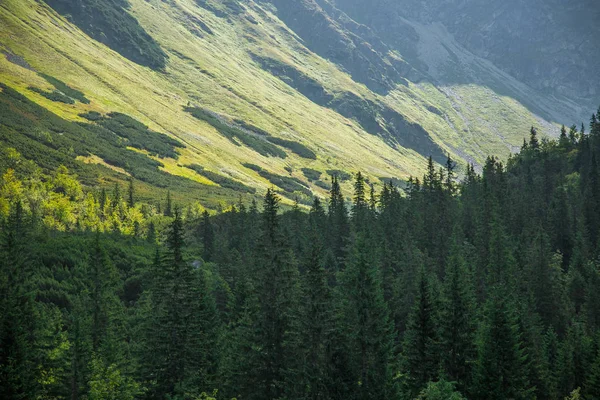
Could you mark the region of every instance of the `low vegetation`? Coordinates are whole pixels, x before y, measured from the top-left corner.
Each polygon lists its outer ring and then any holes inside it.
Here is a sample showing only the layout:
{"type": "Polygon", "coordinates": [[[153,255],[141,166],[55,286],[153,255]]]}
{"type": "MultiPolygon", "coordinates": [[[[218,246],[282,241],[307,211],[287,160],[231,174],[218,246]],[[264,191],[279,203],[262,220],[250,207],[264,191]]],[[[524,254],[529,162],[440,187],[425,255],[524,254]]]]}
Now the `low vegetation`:
{"type": "MultiPolygon", "coordinates": [[[[505,164],[490,156],[479,176],[471,164],[460,181],[452,158],[441,169],[430,158],[422,178],[411,178],[403,195],[392,183],[373,194],[361,172],[355,175],[352,201],[348,203],[335,175],[326,205],[316,197],[308,214],[295,207],[282,214],[278,195],[268,189],[261,206],[243,201],[214,216],[196,206],[178,207],[169,194],[158,206],[138,201],[136,181],[109,191],[88,191],[64,165],[46,174],[14,149],[4,149],[0,159],[0,338],[0,398],[176,399],[427,399],[431,400],[594,399],[600,391],[600,299],[598,295],[600,243],[600,124],[594,115],[589,135],[574,127],[564,130],[557,141],[540,140],[534,128],[520,151],[505,164]]],[[[263,173],[261,167],[249,164],[245,167],[263,173]]]]}
{"type": "Polygon", "coordinates": [[[129,6],[128,0],[83,0],[75,2],[68,0],[44,0],[48,5],[66,17],[83,31],[93,38],[103,43],[124,57],[139,64],[158,70],[166,68],[167,56],[156,41],[142,28],[138,22],[127,10],[129,6]]]}
{"type": "Polygon", "coordinates": [[[191,164],[186,167],[205,177],[209,179],[222,187],[234,190],[238,192],[247,193],[253,194],[256,193],[256,189],[247,186],[237,181],[211,171],[206,170],[205,168],[197,164],[191,164]]]}

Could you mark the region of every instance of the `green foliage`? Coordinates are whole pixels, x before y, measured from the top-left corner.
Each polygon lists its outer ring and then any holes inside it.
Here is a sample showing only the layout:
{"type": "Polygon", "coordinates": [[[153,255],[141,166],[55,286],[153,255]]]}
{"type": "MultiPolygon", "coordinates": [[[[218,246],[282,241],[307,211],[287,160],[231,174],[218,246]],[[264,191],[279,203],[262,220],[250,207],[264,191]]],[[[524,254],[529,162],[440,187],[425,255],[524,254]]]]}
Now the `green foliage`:
{"type": "Polygon", "coordinates": [[[118,136],[127,140],[126,145],[142,150],[147,150],[152,155],[157,155],[161,157],[168,157],[177,159],[178,155],[175,148],[186,148],[180,141],[171,138],[166,135],[151,131],[148,127],[136,120],[124,114],[114,112],[109,114],[104,119],[96,119],[96,114],[86,114],[98,123],[118,136]]]}
{"type": "Polygon", "coordinates": [[[332,169],[329,169],[326,171],[328,175],[333,176],[337,176],[338,179],[342,182],[352,179],[352,175],[351,174],[344,171],[332,169]]]}
{"type": "MultiPolygon", "coordinates": [[[[411,179],[404,196],[390,184],[375,197],[361,173],[356,175],[351,216],[337,177],[333,177],[327,209],[316,198],[308,215],[298,207],[281,214],[279,197],[268,189],[262,208],[241,202],[216,215],[189,205],[184,219],[171,192],[162,195],[161,209],[139,201],[139,180],[127,187],[116,182],[111,190],[94,191],[63,165],[45,173],[12,148],[0,148],[0,391],[0,398],[54,398],[176,399],[215,398],[217,393],[224,398],[267,399],[470,399],[596,398],[600,373],[597,283],[598,243],[592,242],[586,221],[586,196],[596,196],[578,179],[595,167],[591,155],[600,151],[595,139],[585,138],[569,150],[566,143],[542,141],[510,159],[507,167],[490,158],[480,178],[471,167],[458,187],[448,183],[449,169],[441,172],[430,162],[423,180],[411,179]]],[[[262,173],[262,168],[250,164],[246,166],[262,173]]],[[[7,126],[21,114],[7,118],[7,126]]]]}
{"type": "Polygon", "coordinates": [[[136,63],[158,70],[166,68],[167,57],[156,41],[140,26],[138,22],[127,10],[129,4],[127,0],[86,0],[74,3],[66,0],[46,0],[47,4],[61,14],[67,17],[83,31],[93,38],[106,45],[117,52],[122,56],[136,63]]]}
{"type": "Polygon", "coordinates": [[[72,88],[63,82],[51,76],[42,73],[38,73],[41,77],[45,79],[48,83],[52,84],[57,90],[66,96],[78,101],[84,104],[90,104],[90,100],[86,98],[82,92],[72,88]]]}
{"type": "Polygon", "coordinates": [[[288,193],[292,194],[297,192],[309,197],[312,196],[312,192],[305,186],[303,182],[293,177],[289,177],[275,174],[265,170],[260,167],[253,164],[246,163],[242,164],[247,168],[251,169],[259,173],[259,175],[268,180],[274,185],[279,187],[288,193]]]}
{"type": "Polygon", "coordinates": [[[429,382],[426,388],[421,392],[417,398],[419,400],[465,400],[462,394],[455,390],[453,383],[443,380],[435,382],[429,382]]]}
{"type": "Polygon", "coordinates": [[[306,178],[310,181],[318,181],[322,174],[322,172],[320,171],[309,168],[302,168],[302,171],[306,178]]]}
{"type": "Polygon", "coordinates": [[[316,181],[315,184],[317,186],[328,191],[331,190],[332,186],[329,183],[318,180],[320,181],[316,181]]]}
{"type": "Polygon", "coordinates": [[[438,323],[438,312],[429,279],[423,272],[419,278],[416,299],[408,319],[406,330],[404,337],[402,357],[403,369],[406,375],[405,384],[409,393],[413,396],[418,395],[428,382],[436,378],[438,372],[439,356],[438,332],[437,327],[438,323]]]}
{"type": "Polygon", "coordinates": [[[251,148],[263,156],[273,156],[281,158],[286,158],[287,154],[282,150],[267,141],[267,137],[257,134],[252,133],[233,124],[229,124],[223,119],[216,114],[200,108],[194,107],[188,107],[184,110],[198,119],[206,122],[210,124],[233,143],[237,145],[241,145],[238,141],[251,148]]]}
{"type": "Polygon", "coordinates": [[[252,194],[256,193],[256,189],[247,186],[239,182],[232,179],[205,169],[201,166],[197,164],[187,165],[187,168],[191,169],[197,173],[207,178],[225,188],[231,189],[239,192],[252,194]]]}
{"type": "Polygon", "coordinates": [[[269,136],[267,139],[270,142],[290,150],[301,157],[312,160],[316,160],[318,158],[314,152],[304,145],[295,141],[269,136]]]}
{"type": "Polygon", "coordinates": [[[57,90],[50,91],[46,91],[39,88],[33,87],[29,87],[28,89],[39,94],[48,99],[55,102],[61,102],[67,104],[74,104],[75,102],[73,99],[65,95],[61,92],[57,90]]]}
{"type": "Polygon", "coordinates": [[[139,384],[129,378],[125,378],[115,365],[105,366],[101,359],[94,357],[90,365],[91,374],[89,383],[90,389],[86,400],[104,400],[108,399],[115,400],[134,400],[140,393],[140,389],[139,384]]]}
{"type": "Polygon", "coordinates": [[[160,170],[163,164],[145,155],[126,148],[135,144],[151,153],[177,157],[176,148],[184,145],[165,135],[149,130],[142,124],[122,114],[110,114],[106,118],[92,112],[83,115],[96,123],[74,123],[63,119],[34,103],[7,86],[0,84],[0,117],[3,121],[0,125],[0,140],[3,148],[13,148],[21,154],[24,163],[34,162],[47,174],[56,170],[61,164],[76,173],[85,185],[95,186],[99,184],[99,178],[106,178],[110,181],[126,179],[125,177],[104,167],[77,161],[76,156],[86,157],[95,155],[111,166],[123,168],[144,186],[146,198],[156,198],[162,195],[161,189],[169,188],[187,198],[203,198],[214,204],[226,194],[229,199],[239,194],[230,189],[204,185],[189,179],[172,175],[160,170]],[[113,132],[101,125],[105,123],[117,132],[113,132]],[[132,143],[125,137],[131,137],[132,143]]]}
{"type": "Polygon", "coordinates": [[[513,310],[508,303],[507,293],[496,292],[487,301],[485,319],[480,329],[478,341],[478,358],[474,373],[474,382],[473,391],[478,399],[498,399],[533,398],[533,389],[528,382],[526,366],[527,358],[522,346],[521,334],[513,310]]]}

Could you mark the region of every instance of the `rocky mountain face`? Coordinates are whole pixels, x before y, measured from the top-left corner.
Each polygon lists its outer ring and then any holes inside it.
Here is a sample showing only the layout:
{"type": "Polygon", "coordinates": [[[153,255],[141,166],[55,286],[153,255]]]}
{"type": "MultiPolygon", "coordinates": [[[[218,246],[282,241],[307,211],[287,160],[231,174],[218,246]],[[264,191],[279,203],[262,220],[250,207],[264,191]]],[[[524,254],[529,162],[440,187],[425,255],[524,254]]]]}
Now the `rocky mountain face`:
{"type": "Polygon", "coordinates": [[[505,72],[536,89],[565,96],[585,102],[598,99],[600,92],[600,80],[595,78],[600,70],[600,54],[597,50],[598,40],[600,36],[600,4],[595,0],[570,1],[562,0],[510,0],[504,1],[480,0],[434,0],[428,1],[406,0],[395,1],[385,0],[321,0],[324,4],[329,2],[357,21],[369,27],[409,59],[418,63],[418,32],[411,28],[409,20],[429,25],[442,24],[458,43],[473,54],[490,61],[505,72]]]}

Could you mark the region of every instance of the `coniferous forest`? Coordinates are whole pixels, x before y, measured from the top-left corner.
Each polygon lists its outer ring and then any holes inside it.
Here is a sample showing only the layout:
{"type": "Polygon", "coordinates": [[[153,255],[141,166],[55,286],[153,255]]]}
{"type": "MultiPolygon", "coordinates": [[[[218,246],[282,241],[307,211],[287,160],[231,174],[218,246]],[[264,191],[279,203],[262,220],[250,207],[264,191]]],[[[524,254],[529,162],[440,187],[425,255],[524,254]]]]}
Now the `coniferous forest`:
{"type": "Polygon", "coordinates": [[[236,204],[215,216],[172,201],[170,195],[160,206],[138,203],[135,182],[112,191],[86,190],[64,166],[47,175],[12,149],[5,149],[0,162],[0,399],[312,399],[463,399],[484,400],[525,399],[600,399],[600,121],[594,116],[589,127],[564,129],[557,141],[539,137],[533,127],[519,152],[504,163],[490,156],[480,172],[471,166],[461,170],[451,158],[442,167],[430,160],[424,176],[410,179],[403,189],[388,183],[377,192],[359,172],[354,177],[354,193],[343,193],[334,175],[329,198],[315,199],[309,211],[298,206],[284,210],[275,191],[268,189],[262,204],[236,204]]]}

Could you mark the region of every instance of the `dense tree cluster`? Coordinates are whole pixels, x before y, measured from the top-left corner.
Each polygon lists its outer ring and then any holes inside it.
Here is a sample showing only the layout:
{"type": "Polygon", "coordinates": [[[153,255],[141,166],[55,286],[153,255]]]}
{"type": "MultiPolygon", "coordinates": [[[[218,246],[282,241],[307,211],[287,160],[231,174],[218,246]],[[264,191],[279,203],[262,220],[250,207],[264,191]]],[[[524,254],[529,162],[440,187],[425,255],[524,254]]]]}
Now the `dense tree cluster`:
{"type": "Polygon", "coordinates": [[[388,183],[377,194],[360,173],[356,174],[351,205],[346,203],[335,176],[328,200],[315,199],[308,214],[296,207],[282,214],[277,193],[267,190],[261,210],[256,204],[238,204],[218,215],[180,211],[169,199],[159,220],[169,223],[161,230],[135,200],[133,183],[126,194],[84,195],[76,180],[62,169],[49,179],[18,181],[13,165],[2,165],[0,259],[0,398],[77,399],[310,399],[599,399],[600,391],[600,123],[594,115],[589,134],[574,127],[563,130],[558,141],[541,140],[533,128],[520,153],[504,164],[490,156],[479,175],[471,165],[460,182],[452,159],[440,168],[430,159],[424,177],[410,180],[404,192],[388,183]],[[126,218],[119,221],[132,229],[105,229],[102,224],[85,225],[82,211],[68,224],[51,213],[57,222],[43,223],[49,214],[32,206],[37,192],[43,204],[77,199],[73,204],[93,203],[125,210],[139,210],[141,231],[126,218]]]}

